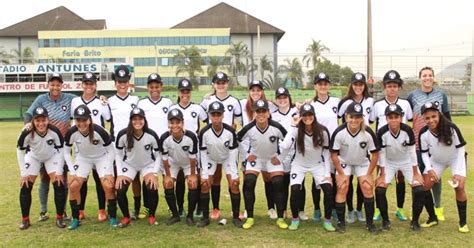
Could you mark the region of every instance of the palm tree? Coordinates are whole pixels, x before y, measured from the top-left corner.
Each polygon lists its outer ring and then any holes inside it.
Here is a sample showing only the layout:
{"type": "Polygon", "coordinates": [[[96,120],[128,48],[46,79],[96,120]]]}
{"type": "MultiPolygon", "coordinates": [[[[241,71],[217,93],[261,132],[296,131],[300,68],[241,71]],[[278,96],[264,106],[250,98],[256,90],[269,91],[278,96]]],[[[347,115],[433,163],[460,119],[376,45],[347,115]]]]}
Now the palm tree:
{"type": "Polygon", "coordinates": [[[320,40],[316,41],[312,38],[312,43],[307,46],[306,50],[306,54],[303,58],[303,63],[306,63],[306,67],[309,67],[309,63],[311,63],[313,67],[313,69],[316,69],[318,65],[321,61],[321,58],[325,60],[327,59],[321,55],[324,52],[329,51],[329,48],[324,45],[320,40]]]}
{"type": "Polygon", "coordinates": [[[222,60],[217,57],[209,57],[209,63],[207,67],[207,74],[210,80],[214,76],[222,65],[222,60]]]}
{"type": "Polygon", "coordinates": [[[249,57],[249,51],[247,45],[242,42],[240,42],[236,44],[232,43],[231,44],[229,48],[226,52],[227,58],[230,65],[231,70],[230,71],[236,76],[246,75],[248,71],[247,68],[248,61],[249,57]]]}
{"type": "Polygon", "coordinates": [[[13,57],[15,57],[21,65],[22,64],[32,64],[36,62],[33,50],[29,47],[26,47],[21,51],[17,49],[12,49],[13,57]]]}
{"type": "Polygon", "coordinates": [[[264,55],[264,56],[260,58],[259,64],[260,70],[260,79],[263,80],[264,80],[265,71],[267,71],[271,73],[273,72],[273,65],[272,61],[269,60],[267,55],[264,55]]]}
{"type": "Polygon", "coordinates": [[[198,89],[199,86],[197,78],[199,73],[204,73],[202,68],[203,62],[200,51],[199,51],[198,47],[194,46],[188,47],[182,47],[178,54],[174,56],[175,60],[175,64],[177,67],[176,72],[176,76],[182,73],[184,73],[188,75],[195,89],[198,89]]]}
{"type": "Polygon", "coordinates": [[[9,54],[3,50],[0,50],[0,63],[3,64],[10,64],[13,57],[11,54],[9,54]]]}
{"type": "Polygon", "coordinates": [[[280,66],[279,69],[280,72],[286,74],[285,81],[284,79],[285,85],[289,80],[291,84],[292,82],[294,87],[294,88],[298,88],[298,86],[301,82],[302,85],[302,79],[304,76],[304,74],[302,69],[302,65],[298,58],[293,58],[295,59],[291,60],[287,57],[284,61],[286,64],[280,66]]]}

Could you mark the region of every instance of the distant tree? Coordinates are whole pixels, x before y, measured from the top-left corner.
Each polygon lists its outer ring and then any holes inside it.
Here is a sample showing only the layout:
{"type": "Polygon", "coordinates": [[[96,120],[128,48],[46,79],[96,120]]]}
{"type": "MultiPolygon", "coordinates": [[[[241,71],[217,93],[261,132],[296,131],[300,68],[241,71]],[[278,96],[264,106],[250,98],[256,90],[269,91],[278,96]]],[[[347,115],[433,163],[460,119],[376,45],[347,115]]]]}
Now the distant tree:
{"type": "Polygon", "coordinates": [[[285,64],[280,66],[279,68],[279,72],[285,75],[284,81],[286,85],[288,82],[292,83],[294,88],[299,88],[300,85],[302,85],[302,80],[304,76],[304,74],[302,69],[302,65],[298,58],[295,58],[291,60],[287,57],[284,61],[285,64]]]}
{"type": "Polygon", "coordinates": [[[209,63],[207,69],[207,74],[210,80],[216,74],[219,69],[219,68],[223,66],[223,61],[217,57],[209,57],[209,63]]]}
{"type": "Polygon", "coordinates": [[[20,64],[32,64],[36,62],[35,56],[33,51],[30,47],[26,47],[21,51],[17,49],[11,49],[12,55],[20,64]]]}
{"type": "Polygon", "coordinates": [[[182,47],[178,53],[178,54],[174,56],[175,60],[175,65],[177,66],[176,73],[176,77],[180,74],[187,74],[192,83],[194,88],[198,90],[199,84],[197,78],[199,73],[204,73],[202,68],[203,64],[203,60],[200,52],[198,47],[194,46],[188,47],[182,47]]]}
{"type": "Polygon", "coordinates": [[[469,87],[471,82],[472,65],[472,63],[468,63],[467,65],[466,63],[465,74],[463,80],[463,86],[465,87],[469,87]]]}
{"type": "Polygon", "coordinates": [[[248,49],[247,45],[242,42],[237,42],[239,43],[231,43],[230,47],[229,48],[226,52],[226,57],[228,61],[226,61],[230,66],[229,70],[235,77],[245,75],[247,75],[248,71],[247,65],[249,64],[249,58],[250,53],[248,49]]]}
{"type": "Polygon", "coordinates": [[[326,58],[322,56],[322,53],[331,50],[323,44],[320,40],[316,41],[312,38],[312,43],[310,43],[306,49],[306,53],[304,57],[303,58],[303,63],[305,63],[307,68],[311,62],[313,69],[317,69],[317,67],[322,60],[326,60],[326,58]]]}
{"type": "Polygon", "coordinates": [[[9,54],[3,50],[0,50],[0,63],[3,64],[10,64],[12,59],[13,59],[13,56],[10,54],[9,54]]]}
{"type": "Polygon", "coordinates": [[[352,76],[353,72],[351,68],[347,67],[342,67],[337,64],[333,64],[330,60],[326,60],[318,63],[317,70],[312,70],[308,71],[308,75],[311,81],[313,81],[316,75],[319,73],[323,72],[329,76],[332,83],[343,85],[348,85],[352,76]]]}

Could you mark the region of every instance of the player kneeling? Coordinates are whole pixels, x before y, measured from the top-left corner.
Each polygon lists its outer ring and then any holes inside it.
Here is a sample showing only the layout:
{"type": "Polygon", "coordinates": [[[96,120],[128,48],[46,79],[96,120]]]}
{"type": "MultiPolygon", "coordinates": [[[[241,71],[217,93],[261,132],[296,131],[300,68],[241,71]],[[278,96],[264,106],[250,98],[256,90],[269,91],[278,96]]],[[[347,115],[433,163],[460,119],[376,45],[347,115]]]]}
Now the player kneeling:
{"type": "Polygon", "coordinates": [[[64,141],[59,129],[49,123],[48,113],[46,109],[42,107],[37,107],[33,113],[33,118],[31,122],[31,129],[23,130],[17,142],[17,157],[20,169],[21,178],[20,203],[22,215],[22,221],[19,227],[20,230],[24,230],[30,227],[30,223],[29,214],[32,200],[31,193],[35,180],[40,170],[41,163],[43,163],[54,187],[54,197],[56,209],[56,226],[62,229],[66,227],[63,217],[64,209],[64,203],[66,198],[65,191],[65,185],[63,175],[63,167],[64,163],[63,154],[63,145],[64,141]]]}
{"type": "Polygon", "coordinates": [[[331,139],[331,158],[336,169],[336,180],[338,188],[336,196],[336,202],[335,206],[338,217],[337,230],[340,232],[345,232],[345,202],[349,184],[349,179],[350,175],[355,175],[359,182],[364,198],[364,204],[366,216],[366,227],[369,232],[374,233],[378,231],[373,223],[374,207],[374,189],[373,174],[378,158],[378,149],[375,135],[371,129],[364,124],[363,112],[363,108],[359,103],[353,102],[347,108],[345,115],[347,122],[338,127],[334,132],[331,139]],[[369,160],[369,152],[372,154],[369,160]]]}
{"type": "Polygon", "coordinates": [[[291,194],[290,203],[293,219],[289,228],[291,230],[297,230],[300,223],[299,215],[301,198],[305,196],[301,194],[302,184],[306,173],[312,173],[315,184],[323,190],[324,194],[325,220],[323,226],[325,230],[332,232],[336,231],[331,222],[331,213],[334,206],[334,197],[332,185],[332,179],[330,175],[331,167],[329,160],[329,133],[326,127],[319,124],[315,116],[314,107],[310,104],[303,104],[299,112],[300,117],[298,117],[297,126],[288,134],[280,145],[281,154],[277,157],[284,159],[290,151],[292,147],[296,147],[295,157],[291,163],[290,180],[291,194]]]}
{"type": "Polygon", "coordinates": [[[139,108],[134,108],[130,113],[130,120],[127,128],[120,131],[117,137],[116,148],[116,163],[118,176],[116,180],[117,199],[124,218],[119,223],[119,227],[127,227],[130,223],[130,214],[128,204],[127,192],[130,185],[139,172],[142,175],[145,185],[144,189],[149,209],[148,218],[150,225],[157,225],[155,214],[158,203],[158,184],[157,175],[160,164],[159,145],[159,139],[155,132],[148,128],[148,124],[143,110],[139,108]]]}
{"type": "Polygon", "coordinates": [[[425,164],[424,175],[424,184],[426,192],[426,197],[424,203],[430,217],[427,222],[420,226],[427,227],[437,224],[438,221],[433,206],[433,202],[430,190],[432,186],[440,180],[445,169],[451,168],[452,178],[449,182],[454,187],[459,218],[459,232],[465,233],[470,232],[466,221],[467,205],[467,196],[465,190],[466,164],[465,149],[466,142],[457,126],[451,122],[439,111],[439,107],[437,103],[427,103],[420,108],[426,125],[420,132],[420,148],[422,155],[423,163],[425,164]]]}
{"type": "Polygon", "coordinates": [[[198,141],[196,135],[192,132],[184,129],[184,120],[183,113],[178,109],[174,109],[168,112],[169,130],[163,134],[160,140],[162,152],[164,175],[164,182],[165,196],[167,203],[172,215],[167,221],[167,225],[171,225],[180,221],[180,217],[178,211],[174,186],[178,173],[182,169],[188,184],[188,211],[186,221],[189,226],[194,226],[193,215],[199,195],[197,188],[198,184],[197,175],[197,152],[198,141]]]}
{"type": "Polygon", "coordinates": [[[80,224],[79,218],[81,198],[80,190],[83,184],[87,183],[86,179],[93,168],[95,167],[108,200],[108,207],[109,221],[112,227],[116,227],[118,223],[116,217],[116,205],[113,166],[113,162],[115,155],[114,148],[110,136],[101,126],[97,125],[92,122],[91,112],[86,105],[79,105],[74,111],[75,126],[71,127],[68,131],[65,137],[65,148],[64,157],[70,173],[69,184],[69,200],[73,218],[67,229],[72,230],[77,229],[80,224]],[[72,147],[74,144],[75,160],[72,159],[72,147]]]}
{"type": "Polygon", "coordinates": [[[223,122],[224,113],[225,109],[223,103],[216,101],[209,105],[208,111],[210,117],[211,123],[201,130],[199,137],[200,146],[201,162],[202,171],[201,172],[201,197],[200,197],[203,215],[203,219],[198,223],[198,227],[209,226],[209,185],[213,184],[214,173],[219,164],[224,169],[228,182],[232,208],[233,223],[237,228],[242,228],[242,222],[239,217],[240,207],[240,201],[239,180],[237,168],[238,146],[235,129],[223,122]]]}
{"type": "Polygon", "coordinates": [[[375,192],[377,205],[380,211],[383,220],[382,225],[382,230],[390,230],[391,226],[388,214],[388,204],[386,194],[387,186],[391,183],[398,170],[402,172],[405,178],[412,188],[412,193],[413,199],[412,210],[413,216],[411,224],[411,229],[415,231],[419,231],[420,227],[418,222],[419,216],[423,207],[423,178],[418,168],[415,143],[415,138],[413,130],[407,125],[402,122],[404,113],[400,105],[394,104],[390,104],[386,108],[384,113],[386,117],[387,124],[380,128],[376,135],[381,149],[379,157],[379,175],[376,181],[376,187],[375,192]]]}

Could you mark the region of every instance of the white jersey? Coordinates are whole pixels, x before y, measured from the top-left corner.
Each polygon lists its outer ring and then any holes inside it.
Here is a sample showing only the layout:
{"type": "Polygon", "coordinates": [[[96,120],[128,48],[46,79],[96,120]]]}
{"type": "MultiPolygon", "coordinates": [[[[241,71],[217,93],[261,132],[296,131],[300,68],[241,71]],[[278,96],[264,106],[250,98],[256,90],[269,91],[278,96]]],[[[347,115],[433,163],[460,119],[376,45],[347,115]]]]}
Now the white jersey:
{"type": "Polygon", "coordinates": [[[108,103],[111,115],[111,128],[110,132],[112,136],[112,140],[116,141],[119,132],[123,129],[127,128],[129,121],[130,114],[131,110],[137,106],[139,99],[137,96],[133,96],[128,94],[127,96],[123,98],[117,95],[112,96],[108,99],[108,103]]]}
{"type": "Polygon", "coordinates": [[[378,149],[375,135],[371,129],[367,125],[365,130],[360,130],[356,133],[352,134],[349,130],[346,122],[338,127],[332,135],[330,143],[330,150],[333,152],[338,152],[338,155],[341,165],[359,165],[366,166],[370,164],[369,156],[369,152],[376,152],[378,149]]]}
{"type": "Polygon", "coordinates": [[[65,137],[65,146],[71,148],[74,144],[76,148],[75,150],[77,156],[78,152],[82,157],[87,158],[93,159],[98,158],[104,156],[108,152],[108,148],[112,141],[111,140],[110,136],[104,128],[96,124],[93,124],[94,131],[93,136],[94,137],[92,142],[90,141],[89,134],[85,136],[78,130],[77,126],[74,126],[69,129],[65,137]]]}
{"type": "Polygon", "coordinates": [[[237,137],[239,142],[248,138],[250,143],[250,150],[249,154],[252,154],[256,156],[258,160],[267,161],[271,159],[274,155],[279,154],[279,150],[278,143],[282,141],[288,132],[278,123],[272,120],[269,120],[267,128],[264,130],[260,130],[257,126],[255,121],[253,121],[247,125],[242,128],[238,133],[237,137]]]}
{"type": "Polygon", "coordinates": [[[168,98],[164,97],[160,97],[159,101],[154,102],[151,98],[147,97],[138,101],[138,107],[144,110],[146,118],[148,123],[148,127],[154,131],[159,137],[168,130],[168,123],[167,114],[169,109],[173,102],[168,98]]]}
{"type": "Polygon", "coordinates": [[[230,126],[224,123],[223,122],[223,127],[220,133],[216,133],[216,131],[212,128],[212,124],[208,124],[207,126],[202,129],[199,135],[199,147],[203,165],[207,165],[207,159],[212,160],[213,162],[222,164],[227,161],[236,164],[237,160],[237,155],[238,147],[237,138],[235,130],[230,126]]]}
{"type": "Polygon", "coordinates": [[[186,166],[190,164],[190,159],[196,159],[196,155],[198,151],[198,140],[196,135],[192,132],[188,130],[185,130],[180,140],[176,140],[170,132],[168,131],[163,134],[160,139],[161,145],[161,151],[163,160],[168,160],[171,167],[172,166],[186,166]]]}
{"type": "Polygon", "coordinates": [[[43,136],[39,135],[38,133],[31,130],[24,130],[20,135],[17,142],[17,149],[22,151],[19,159],[20,167],[24,167],[24,155],[23,151],[26,151],[30,156],[39,161],[42,162],[47,160],[59,152],[62,154],[64,141],[59,129],[51,124],[48,124],[47,131],[43,136]]]}
{"type": "Polygon", "coordinates": [[[194,132],[195,134],[199,133],[200,124],[200,120],[204,122],[208,121],[208,116],[204,108],[200,105],[191,102],[186,106],[184,107],[179,104],[175,104],[170,107],[170,111],[172,109],[178,109],[183,113],[184,121],[184,128],[187,130],[194,132]]]}
{"type": "Polygon", "coordinates": [[[324,126],[328,129],[330,136],[337,129],[338,125],[338,107],[340,99],[336,97],[329,96],[324,103],[318,100],[312,101],[311,105],[314,107],[316,117],[318,122],[324,126]]]}
{"type": "Polygon", "coordinates": [[[304,155],[298,150],[297,146],[298,132],[298,128],[294,127],[289,132],[285,137],[282,143],[279,145],[281,153],[279,157],[283,157],[287,154],[293,149],[295,150],[295,156],[291,164],[300,166],[305,167],[313,167],[319,165],[324,166],[325,171],[325,175],[329,175],[331,170],[330,160],[329,153],[329,142],[330,138],[327,128],[323,127],[323,140],[321,140],[317,147],[314,147],[313,138],[314,133],[310,135],[305,132],[304,139],[304,155]]]}
{"type": "Polygon", "coordinates": [[[452,133],[452,143],[448,145],[438,141],[438,136],[430,131],[430,129],[426,126],[420,130],[420,149],[422,154],[428,153],[429,157],[428,165],[423,158],[426,168],[425,172],[431,168],[431,164],[449,165],[457,167],[465,167],[465,161],[464,154],[459,154],[458,150],[462,148],[467,144],[457,126],[452,123],[450,128],[452,133]]]}
{"type": "MultiPolygon", "coordinates": [[[[376,122],[376,130],[378,130],[382,127],[387,124],[385,113],[385,111],[386,107],[390,104],[392,104],[387,101],[386,97],[375,102],[371,112],[369,119],[370,123],[376,122]]],[[[402,109],[404,113],[403,117],[402,118],[402,122],[405,123],[412,120],[413,118],[413,112],[411,107],[409,103],[406,99],[398,98],[397,99],[393,104],[395,104],[399,105],[402,109]]]]}
{"type": "MultiPolygon", "coordinates": [[[[374,103],[374,99],[371,97],[367,97],[369,98],[363,98],[361,102],[358,104],[361,104],[364,110],[364,120],[366,125],[370,124],[369,120],[372,108],[374,103]]],[[[345,122],[345,118],[344,118],[347,107],[355,100],[352,99],[348,99],[344,101],[340,101],[338,107],[338,114],[339,118],[342,118],[343,122],[345,122]]]]}
{"type": "Polygon", "coordinates": [[[290,107],[286,114],[281,112],[278,109],[271,113],[272,120],[276,121],[277,122],[281,125],[288,131],[293,125],[293,117],[296,115],[298,115],[298,109],[295,107],[291,108],[290,107]]]}
{"type": "Polygon", "coordinates": [[[117,139],[115,143],[116,149],[116,158],[117,170],[122,170],[124,163],[139,170],[153,163],[157,164],[155,173],[159,172],[158,171],[159,159],[159,138],[153,130],[149,129],[144,131],[141,137],[133,137],[133,148],[129,151],[127,147],[127,129],[123,129],[118,133],[117,139]]]}
{"type": "Polygon", "coordinates": [[[104,105],[100,99],[96,95],[92,100],[88,101],[84,100],[85,99],[81,96],[72,99],[71,104],[71,116],[73,119],[74,113],[74,111],[78,106],[83,104],[87,106],[91,112],[92,121],[93,123],[101,126],[104,127],[105,125],[104,120],[109,121],[111,118],[110,111],[107,105],[104,105]]]}
{"type": "Polygon", "coordinates": [[[200,105],[207,111],[210,104],[215,101],[219,101],[224,105],[225,109],[223,122],[231,126],[233,126],[235,117],[240,117],[242,114],[242,108],[238,99],[230,95],[223,99],[219,99],[216,95],[212,95],[208,99],[204,99],[201,103],[200,105]]]}
{"type": "Polygon", "coordinates": [[[379,162],[379,166],[384,167],[388,164],[394,166],[406,166],[411,167],[418,164],[417,160],[416,151],[416,146],[414,133],[412,129],[407,125],[401,122],[400,131],[396,134],[391,132],[388,125],[383,126],[378,130],[377,135],[378,143],[380,147],[379,162]]]}

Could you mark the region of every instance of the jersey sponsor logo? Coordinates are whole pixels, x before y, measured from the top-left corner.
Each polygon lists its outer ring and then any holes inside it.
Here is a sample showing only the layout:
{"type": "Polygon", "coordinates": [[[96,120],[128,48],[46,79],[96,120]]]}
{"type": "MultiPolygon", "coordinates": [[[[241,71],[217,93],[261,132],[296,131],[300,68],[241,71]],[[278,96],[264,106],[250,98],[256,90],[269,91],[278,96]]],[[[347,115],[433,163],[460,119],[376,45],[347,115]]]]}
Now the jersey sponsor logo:
{"type": "Polygon", "coordinates": [[[99,140],[93,140],[92,143],[94,145],[98,145],[99,144],[99,140]]]}
{"type": "Polygon", "coordinates": [[[148,144],[144,146],[145,150],[150,150],[151,146],[152,145],[148,144]]]}
{"type": "Polygon", "coordinates": [[[67,106],[63,105],[62,107],[61,105],[61,109],[64,111],[67,111],[67,106]]]}
{"type": "Polygon", "coordinates": [[[94,116],[97,116],[99,112],[97,109],[93,109],[92,112],[94,116]]]}
{"type": "Polygon", "coordinates": [[[122,172],[124,173],[128,171],[128,168],[122,168],[122,172]]]}
{"type": "Polygon", "coordinates": [[[337,107],[334,106],[332,109],[334,113],[337,113],[337,107]]]}
{"type": "Polygon", "coordinates": [[[184,146],[181,148],[185,151],[188,151],[190,147],[188,146],[184,146]]]}
{"type": "Polygon", "coordinates": [[[50,145],[51,145],[55,142],[54,141],[53,139],[49,139],[48,141],[47,139],[47,144],[50,145]]]}
{"type": "Polygon", "coordinates": [[[167,107],[163,107],[162,109],[165,114],[168,112],[168,108],[167,107]]]}
{"type": "Polygon", "coordinates": [[[75,164],[73,167],[74,170],[77,171],[79,167],[79,165],[75,164]]]}
{"type": "Polygon", "coordinates": [[[364,148],[362,149],[366,148],[367,144],[367,142],[360,142],[359,144],[361,148],[364,148]]]}
{"type": "Polygon", "coordinates": [[[292,179],[294,179],[298,176],[297,175],[296,173],[292,173],[291,176],[292,179]]]}
{"type": "Polygon", "coordinates": [[[224,145],[225,147],[229,147],[230,141],[231,140],[229,140],[225,142],[224,145]]]}
{"type": "Polygon", "coordinates": [[[233,110],[233,106],[232,105],[228,105],[227,107],[228,111],[232,111],[233,110]]]}
{"type": "Polygon", "coordinates": [[[25,163],[25,167],[27,170],[30,166],[30,164],[29,163],[25,163]]]}
{"type": "Polygon", "coordinates": [[[274,143],[277,139],[277,137],[275,136],[270,136],[269,138],[270,142],[274,143]]]}
{"type": "Polygon", "coordinates": [[[191,111],[191,115],[194,119],[195,117],[196,119],[197,113],[193,111],[192,113],[191,111]]]}

